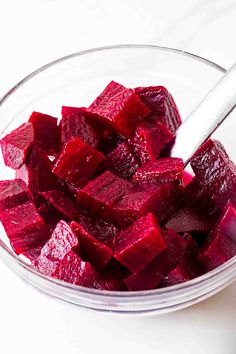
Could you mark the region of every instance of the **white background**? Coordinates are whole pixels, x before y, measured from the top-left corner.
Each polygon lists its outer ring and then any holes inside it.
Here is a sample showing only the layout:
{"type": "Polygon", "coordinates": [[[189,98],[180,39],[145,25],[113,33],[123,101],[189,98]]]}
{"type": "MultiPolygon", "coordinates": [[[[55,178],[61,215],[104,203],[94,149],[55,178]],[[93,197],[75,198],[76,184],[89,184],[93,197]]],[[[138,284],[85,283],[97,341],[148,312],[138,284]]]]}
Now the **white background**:
{"type": "MultiPolygon", "coordinates": [[[[13,84],[38,67],[58,57],[83,49],[111,44],[126,43],[145,43],[172,46],[199,54],[227,67],[236,59],[236,1],[232,0],[160,0],[121,0],[117,1],[107,0],[102,1],[96,0],[34,0],[6,1],[0,0],[0,96],[4,94],[13,84]]],[[[167,315],[143,318],[131,317],[116,317],[82,310],[45,297],[25,285],[0,262],[0,354],[7,354],[50,354],[75,354],[141,353],[150,354],[154,353],[175,354],[236,354],[236,283],[211,299],[188,309],[167,315]]]]}

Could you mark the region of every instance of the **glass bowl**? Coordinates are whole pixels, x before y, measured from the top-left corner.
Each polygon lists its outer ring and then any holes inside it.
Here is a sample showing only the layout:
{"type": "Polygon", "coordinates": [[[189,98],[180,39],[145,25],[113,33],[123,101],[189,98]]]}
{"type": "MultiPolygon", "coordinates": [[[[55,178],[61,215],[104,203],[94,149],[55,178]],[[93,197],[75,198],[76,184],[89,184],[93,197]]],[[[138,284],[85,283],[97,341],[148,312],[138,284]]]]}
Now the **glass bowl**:
{"type": "MultiPolygon", "coordinates": [[[[29,75],[9,91],[0,101],[0,124],[2,136],[26,121],[33,110],[40,111],[59,117],[61,105],[76,106],[85,106],[93,100],[109,81],[114,80],[119,82],[128,87],[156,85],[160,84],[166,86],[174,96],[183,119],[190,112],[223,74],[225,70],[216,64],[194,55],[173,49],[147,45],[122,45],[94,49],[80,52],[64,57],[46,65],[29,75]]],[[[48,295],[82,307],[116,313],[134,314],[155,312],[159,314],[183,308],[196,303],[213,295],[221,290],[233,281],[236,275],[236,257],[230,260],[222,266],[206,274],[188,282],[167,288],[148,291],[132,292],[112,292],[90,289],[72,285],[43,275],[33,268],[25,261],[12,252],[2,228],[0,246],[0,255],[3,261],[22,279],[28,284],[48,295]]],[[[217,138],[223,142],[232,159],[236,159],[235,125],[234,120],[230,116],[217,132],[217,138]]],[[[1,159],[0,179],[12,178],[15,174],[4,166],[1,159]]]]}

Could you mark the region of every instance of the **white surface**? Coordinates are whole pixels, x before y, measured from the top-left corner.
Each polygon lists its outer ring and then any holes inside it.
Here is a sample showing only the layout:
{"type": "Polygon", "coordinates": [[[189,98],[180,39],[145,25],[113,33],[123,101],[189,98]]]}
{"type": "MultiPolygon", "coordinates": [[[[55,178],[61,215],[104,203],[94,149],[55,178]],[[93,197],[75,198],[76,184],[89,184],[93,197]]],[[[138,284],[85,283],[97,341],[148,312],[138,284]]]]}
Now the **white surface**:
{"type": "MultiPolygon", "coordinates": [[[[152,43],[172,46],[187,50],[209,58],[224,66],[229,66],[236,58],[236,45],[232,45],[236,28],[236,1],[228,0],[184,0],[180,1],[162,0],[122,0],[118,1],[80,0],[75,1],[69,0],[8,1],[0,0],[0,34],[1,38],[0,77],[0,96],[4,93],[15,83],[28,73],[47,62],[63,55],[83,49],[102,45],[124,43],[152,43]]],[[[190,354],[236,354],[236,283],[209,300],[185,310],[164,316],[145,318],[117,317],[86,311],[51,300],[25,285],[0,262],[0,353],[6,354],[21,353],[28,354],[35,353],[80,354],[137,353],[190,354]]]]}

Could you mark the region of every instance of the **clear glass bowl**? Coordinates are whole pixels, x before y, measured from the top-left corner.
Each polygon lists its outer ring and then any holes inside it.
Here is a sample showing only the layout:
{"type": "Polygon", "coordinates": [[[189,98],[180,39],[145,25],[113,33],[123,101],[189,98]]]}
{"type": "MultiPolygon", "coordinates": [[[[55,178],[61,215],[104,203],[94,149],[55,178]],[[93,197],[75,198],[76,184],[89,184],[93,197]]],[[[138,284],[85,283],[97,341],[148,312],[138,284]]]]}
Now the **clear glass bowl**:
{"type": "MultiPolygon", "coordinates": [[[[26,121],[33,110],[40,111],[60,117],[60,109],[62,105],[85,106],[90,103],[109,81],[114,80],[130,87],[161,84],[167,87],[173,95],[179,107],[182,117],[186,117],[213,85],[223,74],[225,70],[219,66],[202,58],[185,52],[172,49],[146,45],[123,45],[95,49],[79,52],[57,60],[37,70],[24,79],[8,92],[0,102],[0,124],[2,136],[26,121]]],[[[232,259],[217,269],[186,283],[163,289],[135,292],[111,292],[94,290],[68,284],[43,275],[30,267],[26,262],[15,255],[10,248],[4,230],[1,231],[0,254],[3,261],[22,279],[28,284],[48,295],[82,307],[110,312],[131,314],[155,312],[159,314],[183,308],[201,301],[218,292],[233,281],[236,275],[236,258],[232,259]]],[[[229,118],[221,129],[217,132],[217,136],[225,145],[232,158],[236,159],[236,144],[234,135],[235,127],[234,119],[229,118]]],[[[0,180],[13,177],[12,171],[5,167],[1,159],[0,164],[0,180]]]]}

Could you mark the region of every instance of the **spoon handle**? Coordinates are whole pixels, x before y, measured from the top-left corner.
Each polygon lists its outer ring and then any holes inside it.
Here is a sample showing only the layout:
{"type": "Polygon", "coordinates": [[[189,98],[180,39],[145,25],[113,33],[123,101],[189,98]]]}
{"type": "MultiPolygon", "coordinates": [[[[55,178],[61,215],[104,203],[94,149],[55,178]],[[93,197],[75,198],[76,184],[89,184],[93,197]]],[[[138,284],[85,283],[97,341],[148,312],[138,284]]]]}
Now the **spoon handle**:
{"type": "Polygon", "coordinates": [[[193,154],[202,143],[207,140],[212,133],[217,129],[236,105],[236,62],[216,84],[208,94],[203,99],[183,123],[177,131],[175,143],[171,152],[171,156],[176,157],[181,157],[186,165],[193,154]]]}

